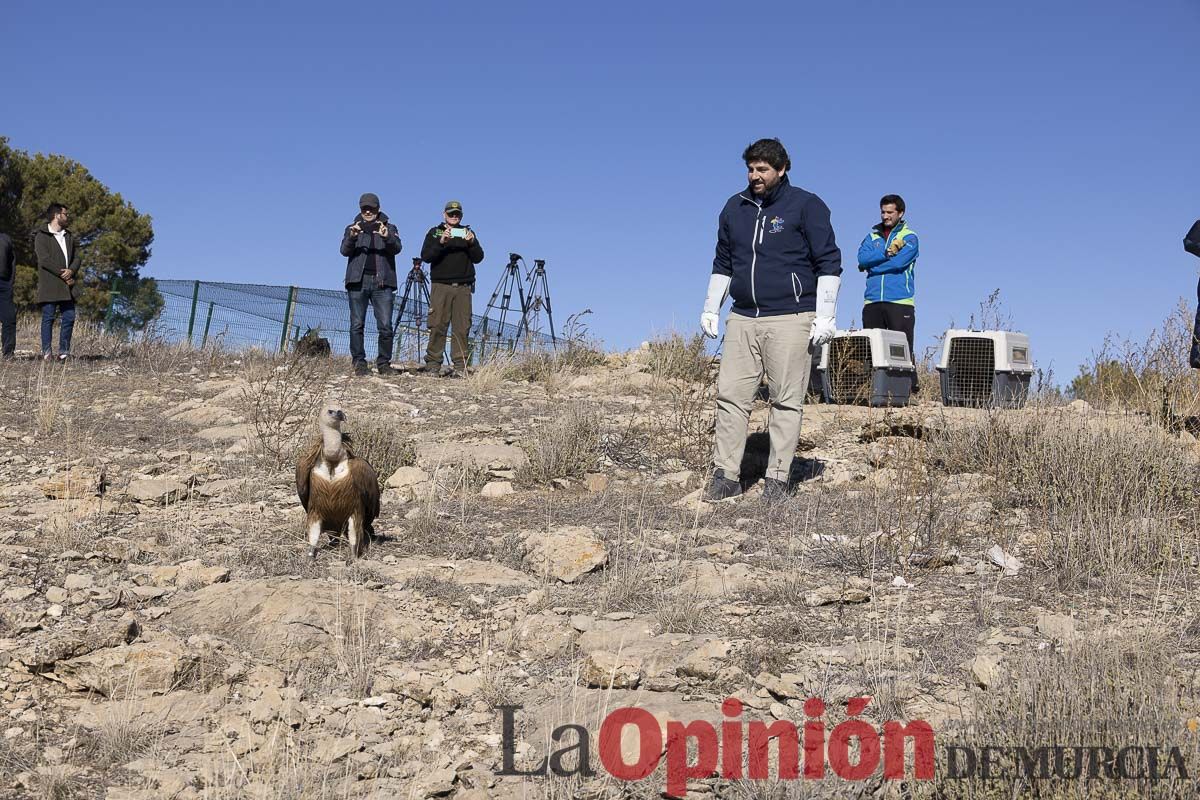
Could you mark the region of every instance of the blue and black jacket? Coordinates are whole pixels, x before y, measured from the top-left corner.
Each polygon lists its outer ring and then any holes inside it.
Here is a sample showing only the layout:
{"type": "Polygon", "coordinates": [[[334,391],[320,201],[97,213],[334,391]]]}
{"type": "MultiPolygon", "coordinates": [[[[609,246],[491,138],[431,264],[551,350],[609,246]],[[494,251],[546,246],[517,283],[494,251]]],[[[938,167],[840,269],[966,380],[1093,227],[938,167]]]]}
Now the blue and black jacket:
{"type": "Polygon", "coordinates": [[[867,273],[864,303],[887,302],[915,306],[915,267],[919,251],[919,242],[916,234],[902,218],[888,235],[884,237],[882,224],[876,225],[860,245],[858,256],[859,269],[867,273]],[[889,257],[886,252],[889,245],[898,239],[902,245],[896,253],[889,257]]]}
{"type": "Polygon", "coordinates": [[[841,276],[841,254],[836,244],[828,207],[817,195],[791,185],[785,174],[779,184],[763,198],[756,198],[749,188],[729,199],[720,214],[717,246],[712,273],[731,276],[730,295],[733,301],[732,312],[746,316],[760,317],[816,311],[816,279],[821,276],[841,276]]]}

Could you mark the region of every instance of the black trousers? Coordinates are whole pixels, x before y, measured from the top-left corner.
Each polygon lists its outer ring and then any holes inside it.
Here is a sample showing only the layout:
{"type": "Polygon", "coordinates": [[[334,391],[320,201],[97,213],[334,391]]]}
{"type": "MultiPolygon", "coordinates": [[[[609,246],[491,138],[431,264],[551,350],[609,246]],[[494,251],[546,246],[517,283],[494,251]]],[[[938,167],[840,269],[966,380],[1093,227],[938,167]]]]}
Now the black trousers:
{"type": "Polygon", "coordinates": [[[15,350],[16,334],[16,311],[13,298],[13,288],[0,286],[0,356],[5,357],[12,356],[15,350]]]}
{"type": "Polygon", "coordinates": [[[1197,289],[1198,299],[1198,303],[1193,335],[1193,340],[1190,355],[1190,365],[1194,368],[1200,368],[1200,283],[1198,283],[1197,289]]]}
{"type": "MultiPolygon", "coordinates": [[[[888,302],[875,302],[864,305],[862,313],[863,329],[883,329],[903,332],[906,337],[913,362],[916,366],[916,356],[914,346],[915,316],[915,307],[911,305],[888,302]]],[[[914,384],[914,391],[918,388],[914,384]]]]}

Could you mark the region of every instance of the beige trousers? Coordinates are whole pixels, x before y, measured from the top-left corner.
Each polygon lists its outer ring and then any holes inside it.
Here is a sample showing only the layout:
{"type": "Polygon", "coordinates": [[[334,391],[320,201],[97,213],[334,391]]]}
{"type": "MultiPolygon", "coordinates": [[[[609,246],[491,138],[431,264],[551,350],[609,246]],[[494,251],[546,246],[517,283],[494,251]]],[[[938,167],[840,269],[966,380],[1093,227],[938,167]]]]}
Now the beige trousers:
{"type": "Polygon", "coordinates": [[[726,478],[737,480],[746,444],[749,415],[764,371],[770,392],[769,432],[770,448],[766,477],[786,482],[799,437],[802,419],[802,409],[810,374],[809,332],[815,313],[804,313],[753,318],[731,313],[727,321],[718,381],[716,428],[713,462],[726,478]]]}

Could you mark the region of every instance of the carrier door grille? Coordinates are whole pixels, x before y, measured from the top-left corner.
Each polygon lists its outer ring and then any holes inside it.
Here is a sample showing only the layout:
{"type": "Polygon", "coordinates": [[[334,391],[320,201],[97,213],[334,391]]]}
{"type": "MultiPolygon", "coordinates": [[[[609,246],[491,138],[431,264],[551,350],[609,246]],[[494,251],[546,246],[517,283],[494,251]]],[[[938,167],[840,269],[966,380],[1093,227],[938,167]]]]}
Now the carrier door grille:
{"type": "Polygon", "coordinates": [[[951,340],[948,358],[948,374],[950,399],[962,404],[976,406],[984,406],[992,404],[995,367],[994,341],[985,337],[956,337],[951,340]]]}
{"type": "Polygon", "coordinates": [[[867,336],[847,336],[833,339],[830,343],[829,359],[827,363],[826,378],[829,382],[831,399],[834,404],[869,404],[873,391],[873,367],[870,340],[867,336]]]}

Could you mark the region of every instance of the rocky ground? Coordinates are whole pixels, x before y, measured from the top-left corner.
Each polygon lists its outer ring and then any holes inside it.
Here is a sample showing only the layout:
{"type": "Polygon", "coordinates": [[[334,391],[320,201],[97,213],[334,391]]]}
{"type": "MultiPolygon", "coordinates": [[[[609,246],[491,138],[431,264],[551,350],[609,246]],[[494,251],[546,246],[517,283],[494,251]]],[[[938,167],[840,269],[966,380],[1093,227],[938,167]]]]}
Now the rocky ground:
{"type": "MultiPolygon", "coordinates": [[[[721,720],[721,701],[737,697],[749,718],[806,720],[804,700],[823,697],[828,729],[846,717],[846,700],[868,695],[867,721],[925,719],[944,743],[973,735],[1019,742],[1033,720],[1048,716],[1079,735],[1112,732],[1113,715],[1156,745],[1181,747],[1195,770],[1200,624],[1197,620],[1195,495],[1166,512],[1156,506],[1129,523],[1173,530],[1156,553],[1114,547],[1128,539],[1079,538],[1009,489],[1022,476],[961,466],[977,455],[946,444],[961,429],[972,447],[990,447],[979,432],[1053,414],[1053,430],[1136,425],[1134,445],[1160,435],[1141,422],[1076,407],[990,414],[924,403],[897,410],[806,406],[795,499],[769,506],[755,485],[745,496],[711,505],[698,500],[712,401],[704,386],[662,374],[646,352],[609,356],[605,364],[515,382],[493,369],[464,380],[410,376],[351,378],[340,364],[163,351],[81,359],[63,367],[24,360],[0,367],[0,795],[63,798],[656,797],[664,788],[663,768],[639,783],[617,782],[600,767],[595,739],[606,713],[627,705],[646,709],[659,721],[721,720]],[[355,441],[387,480],[376,540],[364,560],[348,566],[337,542],[309,561],[292,475],[294,446],[315,433],[311,404],[326,397],[342,405],[355,441]],[[592,777],[503,777],[503,706],[516,706],[513,768],[529,770],[555,747],[549,731],[570,722],[590,730],[592,777]]],[[[931,788],[891,781],[744,781],[713,778],[688,782],[688,796],[753,797],[909,796],[931,788]]],[[[766,404],[753,415],[746,473],[762,468],[766,404]]],[[[1163,433],[1161,447],[1195,469],[1195,443],[1163,433]]],[[[1173,779],[1150,787],[1166,796],[1193,797],[1193,783],[1173,779]]]]}

